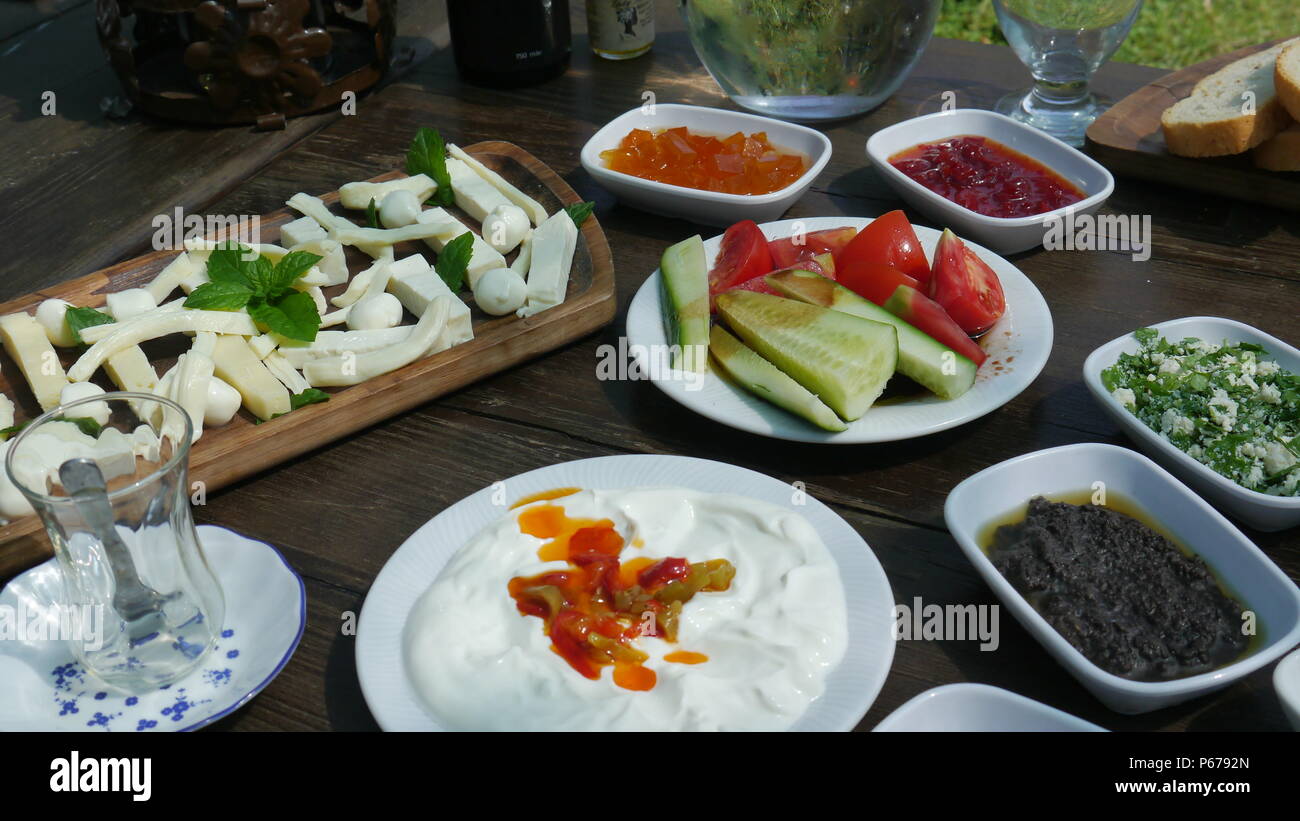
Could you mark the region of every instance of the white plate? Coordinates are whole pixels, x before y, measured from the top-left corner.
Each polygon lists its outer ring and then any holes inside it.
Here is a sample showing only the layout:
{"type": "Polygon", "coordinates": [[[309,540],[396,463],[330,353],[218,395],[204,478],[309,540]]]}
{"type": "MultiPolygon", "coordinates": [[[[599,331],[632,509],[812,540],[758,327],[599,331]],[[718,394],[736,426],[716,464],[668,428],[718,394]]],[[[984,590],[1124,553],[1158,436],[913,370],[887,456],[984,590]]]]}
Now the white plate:
{"type": "Polygon", "coordinates": [[[881,176],[907,203],[940,224],[948,226],[964,238],[969,236],[1002,253],[1015,253],[1042,245],[1049,220],[1063,220],[1069,228],[1067,211],[1077,217],[1095,212],[1113,192],[1114,179],[1108,170],[1079,150],[1044,132],[995,112],[976,109],[957,109],[926,115],[903,121],[875,132],[865,144],[868,158],[881,176]],[[921,143],[931,143],[963,135],[984,136],[1037,160],[1079,187],[1087,197],[1072,205],[1031,216],[1007,218],[985,216],[951,201],[913,180],[890,164],[889,157],[921,143]]]}
{"type": "Polygon", "coordinates": [[[873,732],[1107,732],[1103,728],[1064,712],[1007,690],[978,683],[959,683],[932,688],[911,699],[892,713],[874,728],[873,732]]]}
{"type": "Polygon", "coordinates": [[[883,570],[871,550],[854,529],[821,502],[805,496],[803,505],[792,505],[793,487],[763,474],[714,461],[666,455],[623,455],[580,460],[534,470],[477,492],[443,511],[415,532],[388,560],[366,597],[358,627],[356,663],[364,697],[381,728],[391,731],[434,731],[442,729],[420,705],[406,674],[401,637],[411,608],[439,574],[449,558],[481,530],[504,515],[503,498],[507,504],[528,495],[557,487],[603,488],[608,489],[677,485],[705,492],[738,494],[788,507],[803,515],[815,528],[838,565],[844,589],[850,639],[844,660],[826,679],[826,689],[792,729],[810,731],[841,731],[853,729],[869,708],[885,680],[893,655],[893,595],[883,570]]]}
{"type": "MultiPolygon", "coordinates": [[[[953,400],[943,400],[930,394],[875,406],[841,433],[826,432],[718,376],[711,368],[698,382],[670,369],[667,338],[662,317],[658,269],[649,276],[636,294],[627,312],[628,345],[642,372],[651,374],[654,384],[679,403],[710,419],[746,431],[785,440],[846,444],[897,441],[935,433],[979,418],[1013,399],[1035,379],[1047,361],[1052,346],[1053,326],[1049,307],[1033,283],[1010,262],[973,243],[966,244],[995,271],[1001,282],[1007,302],[1007,312],[987,335],[987,356],[970,391],[953,400]]],[[[760,226],[769,240],[788,237],[801,225],[808,232],[848,226],[860,229],[873,221],[869,218],[845,217],[820,217],[767,223],[760,226]]],[[[930,260],[942,232],[915,225],[917,235],[930,260]]],[[[719,251],[721,235],[705,241],[706,256],[710,268],[719,251]]]]}
{"type": "Polygon", "coordinates": [[[947,495],[944,520],[963,553],[1015,618],[1063,667],[1110,709],[1127,714],[1150,712],[1222,689],[1277,660],[1300,641],[1300,589],[1275,563],[1215,509],[1154,462],[1134,450],[1100,443],[1079,443],[1028,453],[991,466],[963,480],[947,495]],[[1260,634],[1245,656],[1213,671],[1167,681],[1134,681],[1103,670],[1067,641],[997,569],[979,544],[982,531],[992,522],[1002,521],[1036,495],[1052,498],[1096,488],[1103,483],[1105,492],[1132,502],[1170,533],[1174,539],[1202,558],[1244,606],[1255,613],[1260,634]]]}
{"type": "MultiPolygon", "coordinates": [[[[1276,531],[1300,525],[1300,497],[1273,496],[1245,488],[1195,459],[1150,428],[1105,389],[1101,372],[1117,363],[1121,353],[1135,354],[1140,350],[1140,344],[1131,332],[1097,348],[1084,361],[1083,380],[1098,403],[1139,446],[1157,461],[1216,505],[1258,530],[1276,531]]],[[[1300,373],[1300,350],[1270,335],[1243,323],[1219,317],[1200,316],[1170,320],[1150,326],[1173,343],[1192,336],[1217,345],[1226,340],[1259,344],[1281,367],[1294,373],[1300,373]]]]}
{"type": "MultiPolygon", "coordinates": [[[[306,597],[302,580],[275,548],[216,526],[199,526],[198,533],[205,554],[226,595],[226,617],[219,643],[195,672],[169,686],[131,697],[105,684],[77,664],[63,641],[31,640],[0,640],[0,731],[188,731],[215,722],[242,706],[276,677],[298,646],[305,624],[306,597]]],[[[13,578],[0,595],[0,605],[16,609],[20,601],[38,612],[55,606],[63,583],[56,561],[52,559],[13,578]]]]}

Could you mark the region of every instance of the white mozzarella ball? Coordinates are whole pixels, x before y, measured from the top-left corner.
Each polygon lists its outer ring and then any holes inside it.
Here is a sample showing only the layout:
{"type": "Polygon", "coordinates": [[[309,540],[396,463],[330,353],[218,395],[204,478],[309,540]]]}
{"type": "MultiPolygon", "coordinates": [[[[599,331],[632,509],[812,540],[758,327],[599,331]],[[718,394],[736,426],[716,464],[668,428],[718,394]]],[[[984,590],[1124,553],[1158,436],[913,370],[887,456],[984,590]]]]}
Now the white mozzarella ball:
{"type": "Polygon", "coordinates": [[[401,303],[393,294],[385,292],[364,299],[352,306],[347,318],[347,327],[352,330],[374,330],[395,327],[401,322],[403,311],[401,303]]]}
{"type": "Polygon", "coordinates": [[[150,292],[142,288],[134,288],[107,295],[106,301],[107,312],[118,322],[123,322],[135,316],[140,315],[156,308],[157,304],[150,292]]]}
{"type": "MultiPolygon", "coordinates": [[[[67,404],[74,401],[91,397],[105,395],[104,389],[93,383],[85,382],[67,384],[61,391],[60,404],[67,404]]],[[[111,410],[106,402],[94,402],[76,407],[70,412],[70,416],[91,418],[102,426],[107,424],[111,415],[111,410]]]]}
{"type": "Polygon", "coordinates": [[[478,279],[473,290],[476,303],[486,313],[497,316],[507,315],[516,311],[523,306],[527,295],[527,287],[523,278],[515,271],[509,268],[500,268],[487,271],[478,279]]]}
{"type": "Polygon", "coordinates": [[[48,338],[52,344],[61,347],[70,347],[77,344],[66,324],[65,317],[67,309],[72,306],[65,300],[52,298],[42,301],[35,311],[35,319],[43,328],[48,338]]]}
{"type": "Polygon", "coordinates": [[[484,219],[482,225],[482,236],[489,245],[500,253],[508,254],[518,246],[530,228],[530,224],[527,214],[516,205],[500,205],[493,209],[484,219]]]}
{"type": "Polygon", "coordinates": [[[391,229],[410,225],[416,222],[421,210],[421,203],[412,191],[400,189],[391,192],[385,196],[379,206],[379,219],[383,226],[391,229]]]}
{"type": "Polygon", "coordinates": [[[213,376],[209,378],[204,415],[204,426],[209,427],[217,427],[227,424],[232,420],[242,403],[242,398],[239,392],[231,385],[218,377],[213,376]]]}

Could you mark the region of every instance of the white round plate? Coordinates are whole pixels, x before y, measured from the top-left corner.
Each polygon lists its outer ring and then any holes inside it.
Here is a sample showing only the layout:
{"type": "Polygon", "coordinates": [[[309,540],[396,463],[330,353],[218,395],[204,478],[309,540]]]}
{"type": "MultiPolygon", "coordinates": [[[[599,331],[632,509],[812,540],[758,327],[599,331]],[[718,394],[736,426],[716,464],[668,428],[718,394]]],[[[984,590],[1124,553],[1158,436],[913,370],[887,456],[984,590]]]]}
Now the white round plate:
{"type": "Polygon", "coordinates": [[[843,661],[827,677],[826,690],[791,729],[807,731],[846,731],[854,728],[872,704],[885,679],[893,657],[893,595],[883,569],[865,541],[845,521],[818,500],[800,495],[789,485],[757,472],[714,461],[667,455],[622,455],[581,460],[537,469],[475,493],[443,511],[415,532],[388,560],[367,595],[358,625],[356,663],[364,697],[379,725],[388,731],[434,731],[444,729],[422,708],[405,672],[402,636],[410,610],[442,570],[450,557],[486,526],[500,519],[514,500],[557,487],[612,489],[678,485],[700,491],[738,494],[794,509],[813,525],[837,563],[843,583],[848,622],[848,647],[843,661]]]}
{"type": "MultiPolygon", "coordinates": [[[[1010,262],[978,245],[962,239],[1000,278],[1008,309],[983,342],[988,355],[971,389],[954,400],[943,400],[930,394],[876,405],[842,432],[826,432],[722,378],[711,369],[698,380],[670,368],[667,341],[661,310],[659,271],[652,273],[637,292],[627,312],[628,346],[642,373],[648,373],[656,386],[682,405],[717,422],[757,434],[786,440],[848,444],[896,441],[931,434],[975,420],[1010,401],[1032,383],[1044,366],[1052,348],[1053,324],[1047,304],[1033,283],[1010,262]]],[[[848,226],[860,229],[873,221],[869,218],[845,217],[820,217],[771,222],[759,225],[768,239],[788,238],[800,223],[809,232],[848,226]]],[[[929,259],[933,259],[940,231],[916,225],[914,229],[929,259]]],[[[721,234],[705,241],[706,258],[711,268],[721,245],[721,234]]]]}
{"type": "MultiPolygon", "coordinates": [[[[217,721],[245,704],[278,674],[296,650],[305,626],[306,598],[302,580],[275,548],[216,526],[200,526],[197,531],[207,558],[225,593],[226,615],[220,640],[199,668],[181,680],[148,693],[131,696],[106,685],[75,661],[65,642],[32,637],[0,640],[0,731],[190,731],[217,721]]],[[[56,561],[52,559],[15,577],[0,594],[0,608],[30,617],[51,611],[59,600],[62,580],[56,561]]],[[[48,616],[57,624],[57,613],[48,616]]]]}

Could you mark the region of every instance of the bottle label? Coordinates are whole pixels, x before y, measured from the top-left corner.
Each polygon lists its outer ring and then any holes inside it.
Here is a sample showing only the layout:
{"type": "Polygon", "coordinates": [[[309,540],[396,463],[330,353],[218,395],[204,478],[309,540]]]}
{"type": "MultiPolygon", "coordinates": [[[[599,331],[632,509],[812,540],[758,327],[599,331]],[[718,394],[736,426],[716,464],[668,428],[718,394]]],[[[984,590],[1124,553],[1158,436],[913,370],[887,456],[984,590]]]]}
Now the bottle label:
{"type": "Polygon", "coordinates": [[[650,46],[654,39],[654,0],[587,0],[588,28],[591,46],[596,51],[615,55],[639,53],[650,46]]]}

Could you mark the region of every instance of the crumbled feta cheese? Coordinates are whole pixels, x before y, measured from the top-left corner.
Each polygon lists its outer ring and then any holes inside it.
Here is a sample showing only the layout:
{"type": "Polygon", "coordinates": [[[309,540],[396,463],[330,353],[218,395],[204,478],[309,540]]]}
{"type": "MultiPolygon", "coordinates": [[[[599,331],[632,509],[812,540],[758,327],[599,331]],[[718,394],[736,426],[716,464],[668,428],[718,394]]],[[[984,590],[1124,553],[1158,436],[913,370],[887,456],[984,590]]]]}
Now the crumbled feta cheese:
{"type": "Polygon", "coordinates": [[[1117,388],[1112,392],[1112,396],[1123,405],[1127,407],[1135,407],[1136,398],[1133,390],[1126,388],[1117,388]]]}
{"type": "Polygon", "coordinates": [[[1271,376],[1276,374],[1280,370],[1280,366],[1275,361],[1267,360],[1257,362],[1257,375],[1263,377],[1271,376]]]}
{"type": "Polygon", "coordinates": [[[1263,470],[1270,475],[1278,473],[1296,464],[1297,460],[1296,456],[1279,442],[1269,442],[1263,449],[1263,470]]]}
{"type": "Polygon", "coordinates": [[[1170,374],[1177,373],[1181,368],[1179,361],[1177,359],[1167,358],[1159,364],[1159,373],[1166,374],[1170,374]]]}
{"type": "Polygon", "coordinates": [[[1261,400],[1270,404],[1277,405],[1281,403],[1281,394],[1278,388],[1272,384],[1265,384],[1259,390],[1258,394],[1261,400]]]}

